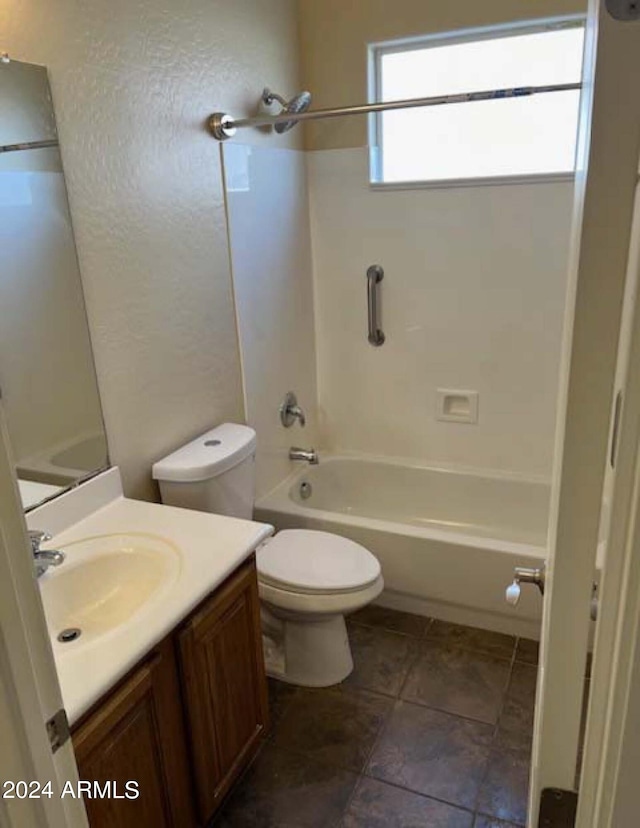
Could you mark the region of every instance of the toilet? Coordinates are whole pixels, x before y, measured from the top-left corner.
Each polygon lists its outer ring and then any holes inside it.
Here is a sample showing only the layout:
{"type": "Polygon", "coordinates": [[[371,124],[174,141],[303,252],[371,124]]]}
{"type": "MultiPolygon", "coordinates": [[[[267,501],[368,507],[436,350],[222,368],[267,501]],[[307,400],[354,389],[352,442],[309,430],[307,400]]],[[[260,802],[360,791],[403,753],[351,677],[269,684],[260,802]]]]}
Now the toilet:
{"type": "MultiPolygon", "coordinates": [[[[282,530],[265,541],[256,552],[266,670],[269,675],[292,684],[311,687],[325,687],[341,682],[352,672],[353,663],[344,616],[363,607],[380,595],[384,585],[379,562],[368,550],[353,541],[332,533],[303,529],[282,530]]],[[[246,519],[252,519],[254,500],[256,432],[248,426],[226,423],[211,430],[153,465],[152,476],[159,483],[162,500],[165,504],[246,519]]]]}

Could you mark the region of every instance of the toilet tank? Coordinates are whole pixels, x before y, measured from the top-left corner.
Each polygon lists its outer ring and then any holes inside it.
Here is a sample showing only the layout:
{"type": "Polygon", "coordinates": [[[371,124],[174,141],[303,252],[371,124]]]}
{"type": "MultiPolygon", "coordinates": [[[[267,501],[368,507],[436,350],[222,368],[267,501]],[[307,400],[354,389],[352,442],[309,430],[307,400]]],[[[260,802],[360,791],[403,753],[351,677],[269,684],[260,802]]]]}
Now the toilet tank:
{"type": "Polygon", "coordinates": [[[237,424],[225,423],[207,432],[153,465],[152,470],[153,478],[158,481],[163,504],[247,519],[252,517],[254,501],[256,434],[250,427],[237,424]]]}

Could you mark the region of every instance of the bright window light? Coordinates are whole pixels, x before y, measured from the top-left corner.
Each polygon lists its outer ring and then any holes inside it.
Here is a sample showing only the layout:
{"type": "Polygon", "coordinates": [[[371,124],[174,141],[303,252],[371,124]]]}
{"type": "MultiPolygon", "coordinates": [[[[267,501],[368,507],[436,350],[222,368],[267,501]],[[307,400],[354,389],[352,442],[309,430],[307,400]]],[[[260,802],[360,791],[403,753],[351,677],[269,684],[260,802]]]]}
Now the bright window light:
{"type": "MultiPolygon", "coordinates": [[[[572,173],[574,169],[580,90],[576,90],[481,102],[451,104],[375,114],[373,180],[379,182],[441,182],[447,180],[572,173]]],[[[578,83],[581,79],[584,27],[582,20],[554,25],[550,23],[451,37],[428,38],[408,45],[381,45],[372,48],[373,92],[376,100],[388,101],[517,87],[578,83]]]]}

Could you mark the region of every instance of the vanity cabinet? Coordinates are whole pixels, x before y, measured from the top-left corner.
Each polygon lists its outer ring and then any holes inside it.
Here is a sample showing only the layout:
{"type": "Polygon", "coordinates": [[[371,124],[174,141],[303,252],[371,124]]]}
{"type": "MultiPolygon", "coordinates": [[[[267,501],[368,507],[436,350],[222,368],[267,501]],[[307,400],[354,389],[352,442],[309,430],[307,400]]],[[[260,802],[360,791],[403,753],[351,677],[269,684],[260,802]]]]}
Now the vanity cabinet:
{"type": "Polygon", "coordinates": [[[74,733],[73,738],[80,779],[97,783],[102,791],[109,782],[108,798],[95,798],[96,792],[84,797],[90,824],[94,827],[142,828],[146,826],[165,828],[194,825],[191,787],[179,696],[178,676],[171,641],[164,641],[74,733]],[[137,782],[139,795],[136,799],[127,799],[127,783],[137,782]]]}
{"type": "Polygon", "coordinates": [[[240,772],[257,749],[268,721],[268,702],[263,662],[257,578],[253,567],[246,567],[222,587],[188,622],[179,635],[179,651],[196,784],[200,820],[204,822],[214,812],[240,772]]]}
{"type": "Polygon", "coordinates": [[[85,798],[91,828],[189,828],[207,823],[232,785],[257,750],[268,726],[268,699],[262,652],[259,604],[255,560],[251,559],[234,573],[155,649],[104,699],[73,728],[73,739],[80,779],[98,783],[102,789],[108,780],[120,796],[126,797],[126,782],[137,782],[140,793],[138,799],[85,798]]]}

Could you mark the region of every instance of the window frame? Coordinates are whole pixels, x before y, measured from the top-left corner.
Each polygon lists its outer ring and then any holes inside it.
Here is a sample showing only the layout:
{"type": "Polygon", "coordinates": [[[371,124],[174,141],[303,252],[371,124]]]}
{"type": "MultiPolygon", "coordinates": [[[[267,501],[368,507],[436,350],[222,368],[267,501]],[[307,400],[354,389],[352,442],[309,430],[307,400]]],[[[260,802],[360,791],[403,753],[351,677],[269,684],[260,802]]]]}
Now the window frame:
{"type": "MultiPolygon", "coordinates": [[[[382,56],[395,53],[472,41],[491,40],[523,34],[532,34],[570,28],[586,28],[586,14],[573,14],[548,18],[448,31],[369,44],[367,48],[367,82],[368,104],[380,101],[382,56]]],[[[461,187],[573,181],[575,176],[574,172],[525,173],[512,175],[461,177],[446,179],[420,179],[404,181],[383,181],[382,176],[383,162],[382,123],[382,113],[369,113],[368,118],[369,188],[379,190],[434,189],[461,187]]],[[[469,88],[469,92],[477,91],[469,88]]]]}

